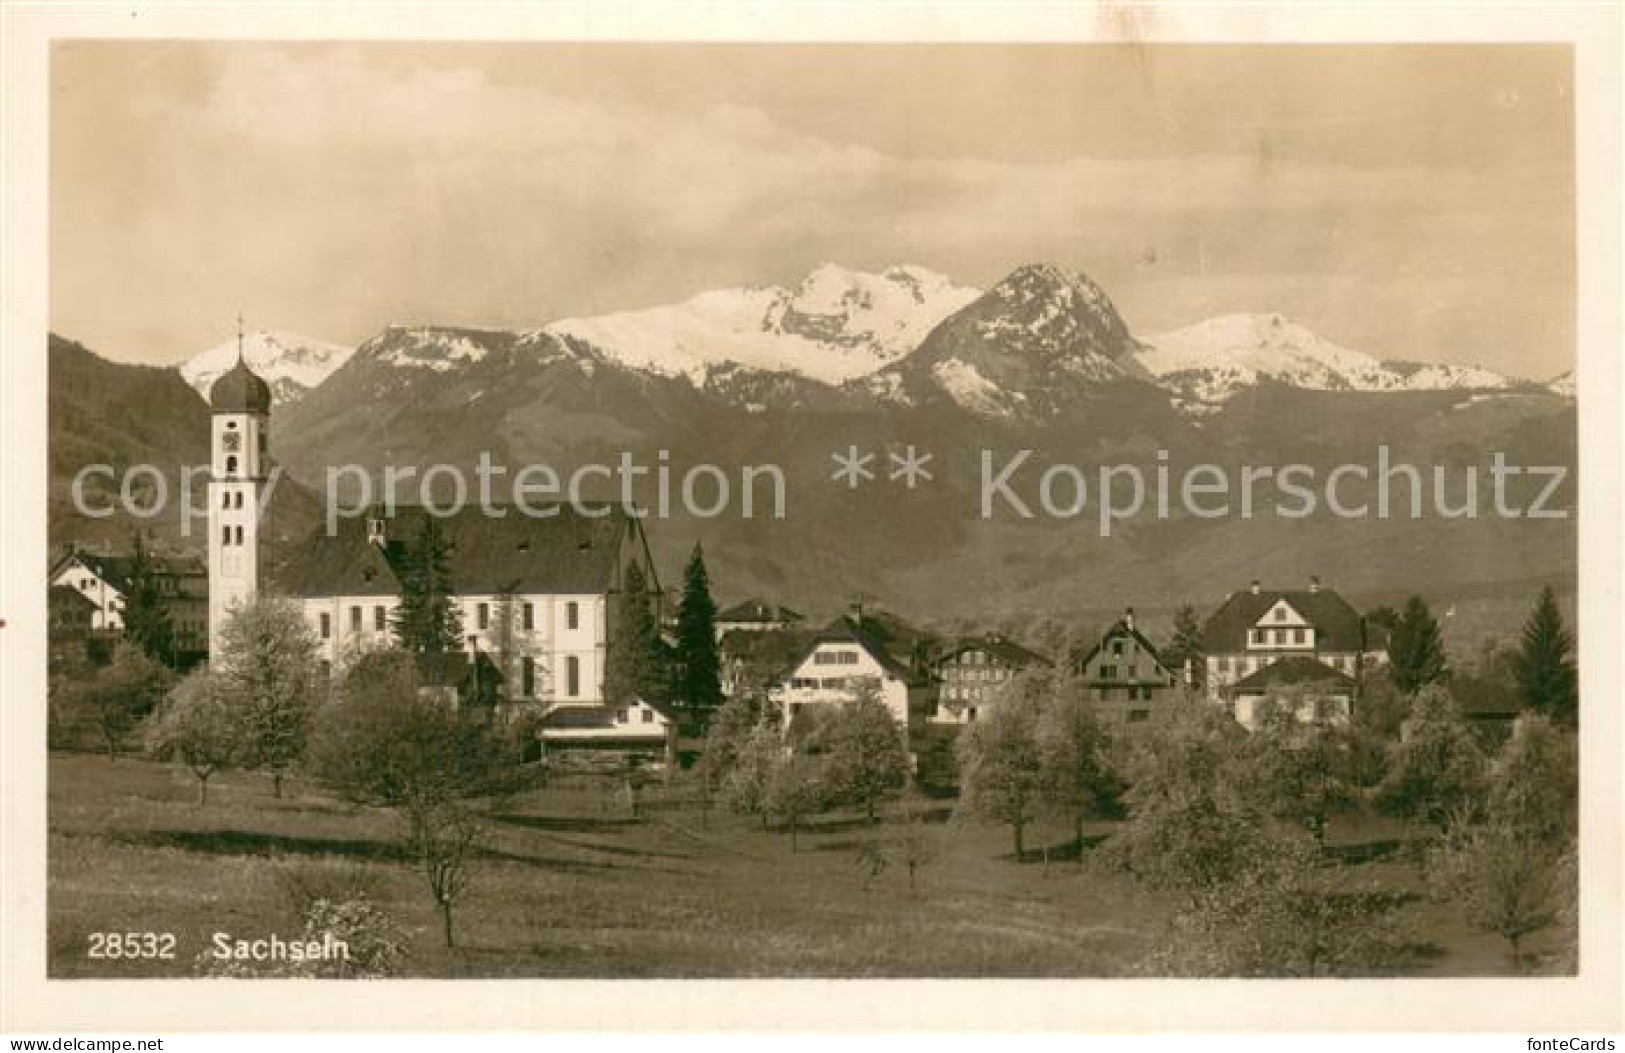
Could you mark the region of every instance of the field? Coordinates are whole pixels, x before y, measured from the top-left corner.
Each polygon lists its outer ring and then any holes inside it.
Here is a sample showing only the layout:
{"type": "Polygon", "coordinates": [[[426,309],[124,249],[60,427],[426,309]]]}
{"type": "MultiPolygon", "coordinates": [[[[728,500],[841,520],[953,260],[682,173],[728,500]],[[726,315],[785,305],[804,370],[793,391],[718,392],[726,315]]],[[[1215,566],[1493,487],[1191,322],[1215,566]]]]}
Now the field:
{"type": "MultiPolygon", "coordinates": [[[[945,801],[931,816],[936,856],[911,894],[905,869],[896,861],[867,884],[859,850],[866,840],[896,838],[900,824],[890,820],[875,828],[844,814],[823,817],[793,852],[786,834],[763,831],[719,812],[708,820],[676,792],[649,794],[643,819],[632,821],[614,789],[586,783],[543,789],[512,804],[492,827],[473,887],[457,915],[459,947],[447,951],[423,878],[396,847],[393,817],[339,803],[296,779],[275,800],[264,777],[236,772],[215,777],[207,805],[196,805],[194,785],[182,771],[145,761],[60,752],[50,758],[49,972],[52,977],[187,976],[215,931],[241,938],[297,935],[301,926],[282,878],[289,869],[360,867],[375,881],[375,897],[411,931],[406,974],[435,977],[702,977],[721,976],[1096,977],[1129,975],[1165,935],[1170,902],[1141,890],[1130,880],[1036,850],[1020,863],[1011,857],[1007,831],[965,823],[945,801]],[[108,961],[87,958],[91,933],[173,932],[177,951],[172,961],[108,961]]],[[[1472,932],[1446,907],[1409,894],[1399,920],[1416,953],[1410,971],[1428,976],[1507,973],[1501,941],[1472,932]]],[[[1377,887],[1406,895],[1422,888],[1416,868],[1389,851],[1396,831],[1370,824],[1334,831],[1333,848],[1366,862],[1345,864],[1377,887]]],[[[1040,829],[1028,844],[1060,846],[1067,840],[1059,830],[1040,829]]]]}

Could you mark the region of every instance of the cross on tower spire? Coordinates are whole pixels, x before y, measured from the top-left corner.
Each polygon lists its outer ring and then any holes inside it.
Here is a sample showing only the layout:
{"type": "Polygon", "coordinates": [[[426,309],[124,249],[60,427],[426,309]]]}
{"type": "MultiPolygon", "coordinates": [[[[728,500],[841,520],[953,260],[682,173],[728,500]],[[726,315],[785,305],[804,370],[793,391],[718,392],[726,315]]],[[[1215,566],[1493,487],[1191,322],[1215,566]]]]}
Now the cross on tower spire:
{"type": "Polygon", "coordinates": [[[244,361],[243,354],[243,315],[239,309],[237,320],[237,341],[238,361],[241,365],[244,361]]]}

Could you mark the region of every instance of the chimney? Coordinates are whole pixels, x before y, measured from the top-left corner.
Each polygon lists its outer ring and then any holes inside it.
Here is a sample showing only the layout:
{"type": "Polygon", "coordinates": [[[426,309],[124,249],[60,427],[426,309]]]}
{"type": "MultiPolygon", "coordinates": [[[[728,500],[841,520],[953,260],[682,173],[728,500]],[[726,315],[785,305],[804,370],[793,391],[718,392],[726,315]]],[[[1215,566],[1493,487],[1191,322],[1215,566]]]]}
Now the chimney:
{"type": "Polygon", "coordinates": [[[849,617],[856,623],[861,623],[864,615],[864,603],[861,597],[851,601],[849,608],[849,617]]]}
{"type": "Polygon", "coordinates": [[[1134,610],[1131,606],[1124,609],[1126,610],[1122,620],[1126,629],[1133,631],[1135,627],[1134,618],[1134,610]]]}
{"type": "Polygon", "coordinates": [[[1256,595],[1261,593],[1261,583],[1259,579],[1253,579],[1251,583],[1250,590],[1252,594],[1256,595]]]}
{"type": "Polygon", "coordinates": [[[1317,576],[1311,576],[1310,578],[1309,591],[1311,594],[1318,593],[1320,589],[1320,578],[1317,576]]]}

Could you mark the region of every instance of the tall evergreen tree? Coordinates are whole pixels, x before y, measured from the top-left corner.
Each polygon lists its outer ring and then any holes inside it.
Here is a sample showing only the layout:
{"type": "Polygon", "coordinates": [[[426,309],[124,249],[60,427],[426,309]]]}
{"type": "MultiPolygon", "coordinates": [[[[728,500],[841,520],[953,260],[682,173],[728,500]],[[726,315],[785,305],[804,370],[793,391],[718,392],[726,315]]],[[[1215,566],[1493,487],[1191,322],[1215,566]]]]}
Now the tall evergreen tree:
{"type": "Polygon", "coordinates": [[[1542,591],[1524,627],[1521,650],[1515,661],[1514,669],[1524,705],[1544,714],[1556,724],[1573,727],[1578,722],[1578,694],[1576,670],[1570,658],[1574,641],[1566,629],[1553,590],[1548,585],[1542,591]]]}
{"type": "Polygon", "coordinates": [[[635,697],[663,699],[668,684],[665,678],[657,623],[644,572],[638,563],[632,561],[626,569],[621,590],[614,596],[606,661],[605,698],[612,703],[623,703],[635,697]]]}
{"type": "Polygon", "coordinates": [[[436,517],[426,514],[415,542],[407,546],[401,561],[401,602],[393,617],[393,630],[402,649],[419,653],[436,654],[459,650],[462,640],[461,610],[455,601],[449,558],[449,542],[436,517]]]}
{"type": "Polygon", "coordinates": [[[1444,682],[1449,676],[1448,664],[1438,624],[1425,602],[1418,596],[1411,596],[1390,633],[1389,656],[1394,684],[1405,694],[1414,695],[1424,687],[1444,682]]]}
{"type": "Polygon", "coordinates": [[[125,638],[151,659],[167,666],[172,666],[175,658],[175,631],[161,592],[157,570],[146,546],[142,532],[136,530],[133,541],[133,553],[127,576],[129,592],[122,614],[125,638]]]}
{"type": "Polygon", "coordinates": [[[1202,628],[1195,609],[1186,603],[1176,610],[1172,640],[1162,655],[1166,667],[1176,675],[1183,676],[1188,661],[1193,686],[1200,686],[1203,681],[1205,651],[1202,636],[1202,628]]]}
{"type": "Polygon", "coordinates": [[[688,709],[691,717],[702,721],[721,702],[720,667],[715,631],[716,606],[709,592],[707,571],[704,564],[702,547],[697,541],[685,568],[683,588],[678,614],[676,649],[676,691],[678,698],[688,709]]]}

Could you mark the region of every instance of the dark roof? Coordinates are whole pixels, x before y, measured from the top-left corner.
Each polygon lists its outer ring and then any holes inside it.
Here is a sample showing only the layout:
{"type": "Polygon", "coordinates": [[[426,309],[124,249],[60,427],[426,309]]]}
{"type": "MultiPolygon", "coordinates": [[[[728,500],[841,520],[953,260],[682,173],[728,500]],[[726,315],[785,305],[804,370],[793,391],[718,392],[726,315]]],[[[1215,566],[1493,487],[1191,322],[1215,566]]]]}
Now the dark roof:
{"type": "Polygon", "coordinates": [[[735,629],[725,633],[719,642],[719,653],[726,659],[763,664],[777,670],[794,662],[798,656],[804,653],[817,634],[811,630],[797,629],[744,630],[735,629]]]}
{"type": "Polygon", "coordinates": [[[909,676],[908,664],[892,650],[896,635],[874,619],[867,616],[842,615],[818,632],[807,646],[788,664],[792,667],[801,663],[824,642],[855,642],[866,651],[890,674],[905,678],[909,676]]]}
{"type": "Polygon", "coordinates": [[[1141,633],[1124,619],[1120,618],[1112,625],[1090,651],[1077,661],[1076,668],[1083,669],[1104,647],[1109,641],[1118,636],[1127,636],[1133,638],[1146,653],[1166,672],[1171,672],[1162,662],[1158,649],[1141,633]]]}
{"type": "MultiPolygon", "coordinates": [[[[565,503],[531,508],[553,510],[550,516],[527,515],[517,508],[498,506],[506,515],[489,516],[477,505],[438,519],[449,546],[450,575],[454,589],[461,594],[587,594],[608,592],[617,584],[624,561],[633,557],[632,544],[643,544],[638,521],[614,505],[573,506],[565,503]],[[581,514],[603,510],[604,516],[581,514]]],[[[276,577],[281,588],[294,596],[398,595],[399,577],[409,545],[414,544],[429,513],[417,506],[401,506],[391,515],[378,512],[386,521],[383,546],[368,539],[368,515],[340,519],[333,535],[320,526],[276,577]]]]}
{"type": "Polygon", "coordinates": [[[1257,594],[1248,589],[1234,592],[1206,622],[1203,632],[1204,649],[1210,654],[1246,651],[1248,643],[1248,633],[1263,615],[1283,599],[1316,629],[1317,650],[1349,652],[1362,650],[1362,619],[1359,613],[1336,592],[1326,588],[1315,590],[1260,590],[1257,594]]]}
{"type": "MultiPolygon", "coordinates": [[[[610,704],[597,704],[588,706],[573,705],[556,707],[544,714],[541,725],[545,729],[607,729],[615,726],[616,716],[622,706],[610,704]]],[[[640,698],[636,700],[654,710],[669,721],[676,723],[678,718],[672,706],[640,698]]]]}
{"type": "MultiPolygon", "coordinates": [[[[97,575],[120,589],[128,589],[135,562],[134,556],[117,556],[78,551],[63,555],[52,567],[48,575],[53,577],[70,561],[77,559],[97,575]]],[[[207,579],[207,567],[200,557],[183,555],[163,555],[148,553],[147,559],[153,575],[163,577],[207,579]]],[[[197,595],[206,595],[206,584],[202,592],[197,595]]],[[[183,591],[180,595],[192,595],[183,591]]]]}
{"type": "Polygon", "coordinates": [[[1341,689],[1353,690],[1354,680],[1342,672],[1314,658],[1306,656],[1294,656],[1274,661],[1232,685],[1237,692],[1265,691],[1273,688],[1330,683],[1341,689]]]}
{"type": "Polygon", "coordinates": [[[1050,667],[1054,664],[1050,659],[999,634],[990,634],[983,637],[962,638],[935,660],[939,665],[960,654],[973,650],[987,652],[1010,666],[1021,668],[1034,664],[1050,667]]]}
{"type": "Polygon", "coordinates": [[[81,606],[91,611],[99,609],[96,603],[77,589],[63,585],[54,585],[49,587],[48,596],[48,606],[55,606],[64,604],[81,606]]]}
{"type": "Polygon", "coordinates": [[[228,412],[251,412],[268,415],[271,405],[271,392],[267,382],[249,369],[239,356],[237,363],[229,370],[216,379],[210,388],[209,399],[212,410],[217,413],[228,412]]]}
{"type": "Polygon", "coordinates": [[[787,622],[795,622],[803,620],[803,615],[785,606],[767,603],[757,598],[751,598],[719,612],[715,617],[716,622],[768,623],[787,622]]]}

